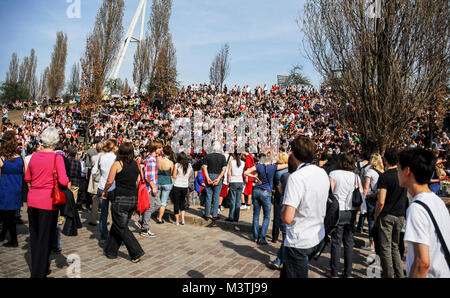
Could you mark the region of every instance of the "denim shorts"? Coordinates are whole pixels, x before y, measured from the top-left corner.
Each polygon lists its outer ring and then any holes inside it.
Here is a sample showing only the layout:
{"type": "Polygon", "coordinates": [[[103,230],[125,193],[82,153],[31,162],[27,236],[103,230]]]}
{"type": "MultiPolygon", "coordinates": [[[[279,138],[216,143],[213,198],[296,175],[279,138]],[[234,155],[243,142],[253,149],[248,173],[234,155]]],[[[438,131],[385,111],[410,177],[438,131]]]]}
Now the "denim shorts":
{"type": "Polygon", "coordinates": [[[166,207],[169,196],[173,187],[173,184],[168,184],[166,185],[158,185],[159,192],[160,196],[161,206],[166,207]]]}

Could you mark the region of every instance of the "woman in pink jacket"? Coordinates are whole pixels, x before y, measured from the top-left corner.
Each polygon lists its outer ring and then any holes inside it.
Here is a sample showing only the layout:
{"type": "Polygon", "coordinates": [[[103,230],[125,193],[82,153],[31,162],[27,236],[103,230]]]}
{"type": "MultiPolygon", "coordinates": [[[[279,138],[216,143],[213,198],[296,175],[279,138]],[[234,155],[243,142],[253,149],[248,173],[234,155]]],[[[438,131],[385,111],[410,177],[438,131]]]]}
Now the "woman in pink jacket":
{"type": "Polygon", "coordinates": [[[25,179],[29,186],[28,201],[28,208],[30,239],[31,259],[31,278],[45,278],[49,271],[51,249],[53,241],[56,236],[56,229],[58,214],[58,210],[57,206],[53,205],[51,195],[53,187],[53,171],[56,160],[56,167],[58,179],[58,183],[62,186],[66,186],[70,183],[66,173],[64,162],[62,156],[54,153],[54,148],[59,141],[59,134],[57,129],[53,127],[49,127],[43,131],[40,137],[40,141],[43,148],[42,150],[33,154],[30,161],[26,172],[25,179]]]}

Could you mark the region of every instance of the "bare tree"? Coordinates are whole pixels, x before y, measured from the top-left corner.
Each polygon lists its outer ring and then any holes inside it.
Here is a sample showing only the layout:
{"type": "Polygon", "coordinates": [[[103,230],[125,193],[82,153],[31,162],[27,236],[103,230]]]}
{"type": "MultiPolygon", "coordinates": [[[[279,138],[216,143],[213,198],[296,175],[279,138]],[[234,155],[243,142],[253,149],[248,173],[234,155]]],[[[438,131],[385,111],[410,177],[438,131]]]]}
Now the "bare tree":
{"type": "Polygon", "coordinates": [[[19,59],[17,53],[13,53],[12,56],[10,63],[9,70],[6,75],[6,82],[18,83],[19,73],[19,59]]]}
{"type": "Polygon", "coordinates": [[[421,1],[417,0],[382,0],[381,11],[374,16],[369,10],[365,0],[309,0],[305,5],[304,14],[298,19],[305,37],[305,52],[326,82],[332,87],[334,95],[330,102],[334,114],[344,126],[360,135],[365,150],[384,152],[387,147],[394,145],[410,134],[413,121],[422,110],[427,108],[431,102],[440,100],[449,75],[449,6],[448,1],[440,0],[421,1]]]}
{"type": "Polygon", "coordinates": [[[30,55],[28,59],[28,66],[25,77],[25,84],[29,90],[31,97],[34,93],[35,95],[36,83],[36,77],[37,59],[36,54],[34,49],[31,49],[31,51],[30,55]]]}
{"type": "Polygon", "coordinates": [[[214,59],[210,68],[210,82],[216,86],[220,86],[221,90],[225,80],[229,75],[230,69],[229,58],[229,54],[230,48],[228,43],[225,43],[221,49],[214,59]]]}
{"type": "Polygon", "coordinates": [[[79,91],[80,83],[80,66],[78,63],[74,63],[71,70],[70,80],[67,85],[68,89],[68,93],[72,96],[70,97],[74,97],[77,92],[79,91]]]}
{"type": "Polygon", "coordinates": [[[82,112],[90,110],[102,102],[103,74],[101,50],[100,41],[93,36],[89,36],[87,40],[85,53],[81,59],[81,70],[80,97],[82,112]]]}
{"type": "Polygon", "coordinates": [[[124,6],[125,8],[124,0],[104,0],[97,14],[93,34],[93,38],[98,40],[100,44],[102,73],[102,84],[104,84],[112,69],[113,62],[120,49],[121,40],[123,33],[123,24],[124,6]]]}
{"type": "MultiPolygon", "coordinates": [[[[172,0],[153,0],[150,18],[148,25],[149,25],[151,35],[152,39],[153,55],[152,64],[150,75],[150,86],[154,86],[158,84],[155,80],[157,69],[157,64],[165,42],[169,33],[169,23],[171,14],[172,6],[172,0]]],[[[148,88],[152,90],[152,87],[148,88]]]]}
{"type": "Polygon", "coordinates": [[[150,68],[152,64],[153,50],[151,36],[147,36],[139,45],[134,57],[134,63],[133,80],[138,92],[140,93],[143,87],[149,78],[150,72],[150,68]]]}
{"type": "Polygon", "coordinates": [[[156,66],[156,73],[155,77],[154,82],[155,91],[159,94],[161,98],[167,98],[174,94],[174,90],[177,84],[177,66],[176,51],[172,41],[170,32],[166,37],[160,52],[156,66]]]}
{"type": "Polygon", "coordinates": [[[51,98],[55,98],[63,91],[65,83],[65,72],[67,52],[67,35],[62,32],[57,32],[57,38],[52,55],[51,65],[50,63],[47,85],[47,89],[48,93],[51,98]]]}
{"type": "Polygon", "coordinates": [[[38,90],[38,98],[42,99],[47,93],[48,78],[49,72],[49,67],[46,67],[44,71],[41,74],[38,90]]]}
{"type": "Polygon", "coordinates": [[[29,68],[29,57],[24,57],[24,58],[21,64],[20,65],[19,72],[19,76],[18,81],[24,84],[24,86],[26,85],[25,82],[27,74],[27,72],[29,68]]]}

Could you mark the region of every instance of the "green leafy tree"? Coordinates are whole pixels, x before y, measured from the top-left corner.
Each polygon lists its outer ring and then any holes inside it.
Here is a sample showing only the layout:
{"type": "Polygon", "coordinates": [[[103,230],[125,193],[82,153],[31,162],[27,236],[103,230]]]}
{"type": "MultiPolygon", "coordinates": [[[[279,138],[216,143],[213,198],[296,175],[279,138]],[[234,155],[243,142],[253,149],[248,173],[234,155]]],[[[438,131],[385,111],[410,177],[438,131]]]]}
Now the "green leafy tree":
{"type": "Polygon", "coordinates": [[[8,82],[4,82],[0,87],[0,100],[4,103],[9,103],[14,102],[17,100],[28,99],[30,95],[28,90],[23,82],[16,82],[10,81],[8,82]]]}

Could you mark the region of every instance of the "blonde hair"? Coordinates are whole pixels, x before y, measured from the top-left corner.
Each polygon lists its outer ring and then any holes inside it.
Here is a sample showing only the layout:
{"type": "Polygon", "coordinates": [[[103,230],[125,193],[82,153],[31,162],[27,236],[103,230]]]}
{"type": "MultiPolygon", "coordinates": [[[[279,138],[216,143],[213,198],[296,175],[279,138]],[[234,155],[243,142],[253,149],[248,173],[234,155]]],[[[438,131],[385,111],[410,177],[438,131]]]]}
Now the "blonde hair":
{"type": "Polygon", "coordinates": [[[117,144],[116,140],[112,139],[111,139],[107,141],[106,141],[105,145],[103,147],[103,151],[107,153],[110,152],[112,152],[117,144]]]}
{"type": "Polygon", "coordinates": [[[282,152],[280,153],[279,154],[279,158],[278,156],[277,164],[287,164],[288,162],[289,156],[286,152],[282,152]]]}
{"type": "Polygon", "coordinates": [[[379,172],[383,173],[384,171],[384,167],[381,155],[377,153],[373,154],[372,153],[369,164],[371,168],[377,169],[379,172]]]}

